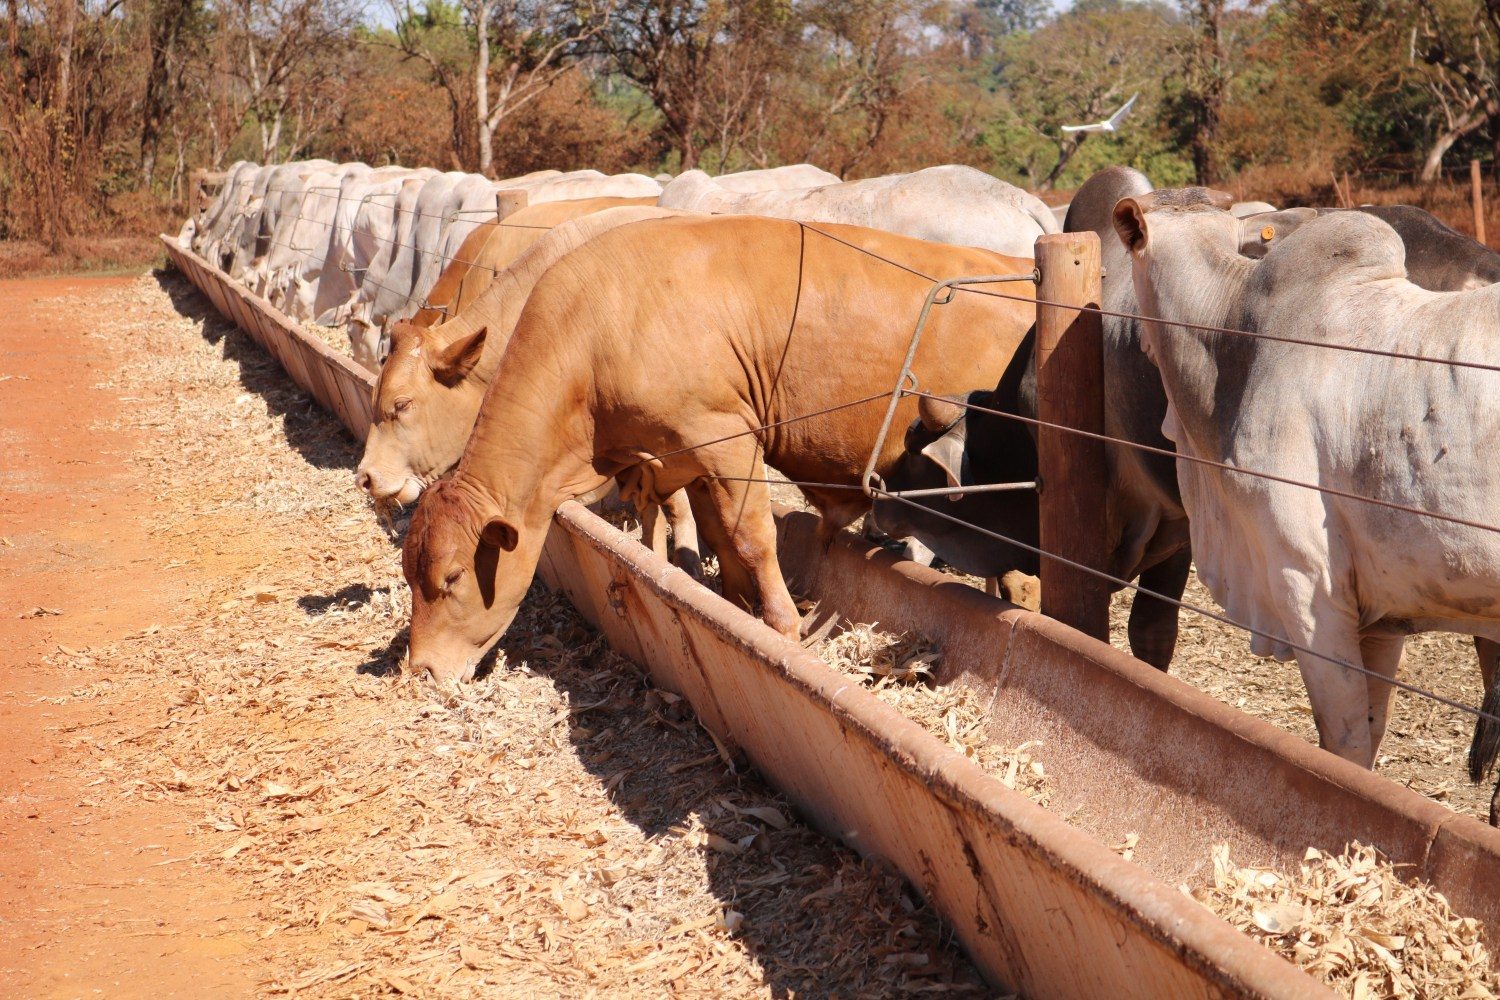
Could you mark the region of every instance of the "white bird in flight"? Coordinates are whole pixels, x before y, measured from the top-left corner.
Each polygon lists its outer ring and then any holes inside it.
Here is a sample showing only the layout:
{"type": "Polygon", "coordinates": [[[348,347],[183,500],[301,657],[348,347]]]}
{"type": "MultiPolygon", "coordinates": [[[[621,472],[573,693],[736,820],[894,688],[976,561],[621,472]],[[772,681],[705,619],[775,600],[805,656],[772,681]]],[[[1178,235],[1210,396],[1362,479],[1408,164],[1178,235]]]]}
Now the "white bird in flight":
{"type": "Polygon", "coordinates": [[[1132,95],[1130,99],[1109,118],[1102,122],[1086,125],[1067,125],[1061,126],[1061,131],[1065,133],[1088,132],[1116,132],[1120,124],[1127,115],[1138,97],[1138,93],[1132,95]]]}

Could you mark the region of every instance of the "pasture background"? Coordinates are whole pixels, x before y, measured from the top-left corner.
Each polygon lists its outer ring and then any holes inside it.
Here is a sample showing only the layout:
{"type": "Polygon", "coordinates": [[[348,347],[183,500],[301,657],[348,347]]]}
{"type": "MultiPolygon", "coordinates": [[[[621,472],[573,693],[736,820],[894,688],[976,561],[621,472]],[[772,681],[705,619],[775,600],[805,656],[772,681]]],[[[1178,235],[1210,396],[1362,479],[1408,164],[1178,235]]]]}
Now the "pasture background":
{"type": "Polygon", "coordinates": [[[63,269],[125,269],[156,257],[149,237],[182,218],[188,169],[314,157],[456,168],[505,177],[547,167],[655,172],[699,166],[715,172],[810,160],[851,179],[942,163],[967,163],[1057,199],[1106,162],[1134,164],[1162,186],[1198,181],[1274,202],[1335,204],[1334,178],[1349,174],[1355,200],[1420,204],[1463,232],[1472,230],[1464,184],[1470,155],[1493,164],[1500,111],[1500,14],[1470,0],[1321,0],[1132,2],[1084,0],[1059,13],[1042,0],[468,0],[5,0],[0,11],[7,52],[0,64],[0,275],[63,269]],[[1059,134],[1059,124],[1102,120],[1136,91],[1141,95],[1121,134],[1077,141],[1059,134]]]}

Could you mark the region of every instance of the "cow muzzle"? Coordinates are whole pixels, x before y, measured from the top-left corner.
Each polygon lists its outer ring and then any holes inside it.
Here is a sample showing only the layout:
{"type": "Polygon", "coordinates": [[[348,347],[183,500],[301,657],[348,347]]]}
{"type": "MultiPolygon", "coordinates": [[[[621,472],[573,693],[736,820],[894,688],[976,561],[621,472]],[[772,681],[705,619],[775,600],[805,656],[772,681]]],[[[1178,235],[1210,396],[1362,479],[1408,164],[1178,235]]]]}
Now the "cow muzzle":
{"type": "Polygon", "coordinates": [[[418,500],[424,487],[420,479],[409,475],[398,478],[393,477],[388,479],[372,469],[362,466],[356,472],[356,483],[358,488],[379,505],[395,504],[402,506],[409,506],[418,500]]]}

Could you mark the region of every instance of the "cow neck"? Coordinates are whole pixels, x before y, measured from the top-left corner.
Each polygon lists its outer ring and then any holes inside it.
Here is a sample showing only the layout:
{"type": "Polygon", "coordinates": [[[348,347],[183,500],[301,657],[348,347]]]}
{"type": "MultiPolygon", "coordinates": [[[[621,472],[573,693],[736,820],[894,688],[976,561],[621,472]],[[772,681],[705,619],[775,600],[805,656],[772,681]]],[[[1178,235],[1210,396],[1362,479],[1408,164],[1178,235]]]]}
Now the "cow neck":
{"type": "Polygon", "coordinates": [[[505,363],[506,376],[490,383],[466,448],[454,477],[491,500],[502,516],[519,519],[532,528],[542,528],[561,503],[596,488],[603,478],[593,470],[593,440],[585,401],[592,396],[591,378],[569,378],[571,373],[591,371],[588,366],[563,364],[554,351],[556,344],[530,344],[532,350],[508,351],[505,363]]]}
{"type": "MultiPolygon", "coordinates": [[[[1196,455],[1216,454],[1220,451],[1216,428],[1221,424],[1215,417],[1224,406],[1236,406],[1258,344],[1253,339],[1238,335],[1216,333],[1168,323],[1146,322],[1148,353],[1159,369],[1171,409],[1167,422],[1177,426],[1167,435],[1196,455]]],[[[1175,238],[1159,251],[1153,249],[1146,263],[1148,288],[1136,287],[1145,314],[1182,323],[1233,328],[1240,322],[1245,291],[1258,263],[1207,241],[1175,238]]]]}

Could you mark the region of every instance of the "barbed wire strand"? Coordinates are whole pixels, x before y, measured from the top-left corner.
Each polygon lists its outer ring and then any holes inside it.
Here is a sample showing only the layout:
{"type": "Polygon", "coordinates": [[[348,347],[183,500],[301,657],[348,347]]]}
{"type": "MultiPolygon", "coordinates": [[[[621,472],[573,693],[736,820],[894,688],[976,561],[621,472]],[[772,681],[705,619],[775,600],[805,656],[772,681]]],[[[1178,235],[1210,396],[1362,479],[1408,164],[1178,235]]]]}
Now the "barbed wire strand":
{"type": "MultiPolygon", "coordinates": [[[[922,511],[964,528],[1033,553],[1039,557],[1063,564],[1120,588],[1125,588],[1231,627],[1237,628],[1334,665],[1360,674],[1483,720],[1500,724],[1499,716],[1466,705],[1415,685],[1318,652],[1310,648],[1251,626],[1244,625],[1201,606],[1165,595],[1059,555],[1051,554],[1039,548],[952,516],[872,484],[871,493],[922,511]]],[[[887,399],[893,394],[882,392],[845,402],[663,453],[638,461],[660,460],[728,441],[847,409],[877,400],[887,399]]],[[[1495,527],[1332,489],[1200,459],[1205,464],[1244,474],[1256,475],[1291,485],[1332,493],[1356,500],[1362,500],[1416,515],[1431,517],[1485,530],[1500,531],[1495,527]]],[[[941,400],[1004,418],[1010,417],[1028,423],[1076,433],[1108,442],[1134,446],[1169,457],[1192,459],[1179,453],[1024,417],[916,390],[904,390],[897,386],[896,392],[941,400]]],[[[1216,332],[1257,336],[1292,343],[1302,343],[1312,346],[1342,347],[1364,353],[1500,371],[1500,367],[1461,362],[1337,345],[1330,345],[1202,325],[1177,323],[1171,324],[1216,332]]],[[[1080,307],[1023,296],[973,290],[976,294],[1073,309],[1077,311],[1091,311],[1106,315],[1160,322],[1148,317],[1102,310],[1095,307],[1080,307]]],[[[936,279],[811,226],[805,226],[814,232],[927,280],[936,279]]],[[[787,480],[786,484],[801,488],[861,490],[860,486],[787,480]]],[[[714,476],[709,478],[746,482],[779,483],[783,481],[745,477],[714,476]]],[[[390,291],[395,291],[368,277],[364,280],[390,291]]],[[[301,248],[287,247],[297,252],[309,252],[301,248]]]]}
{"type": "Polygon", "coordinates": [[[1225,625],[1242,630],[1335,665],[1487,721],[1500,724],[1500,716],[1470,706],[1409,683],[1330,656],[1255,627],[1242,624],[1209,609],[1161,593],[1111,575],[1066,557],[1049,553],[1039,548],[963,520],[877,487],[872,492],[1002,542],[1030,552],[1045,560],[1052,560],[1109,583],[1195,613],[1225,625]]]}
{"type": "Polygon", "coordinates": [[[1378,506],[1393,510],[1489,532],[1500,533],[1500,526],[1493,525],[1350,492],[1338,488],[1311,483],[1145,444],[982,406],[963,399],[955,399],[920,390],[898,389],[899,393],[946,402],[971,410],[1037,427],[1061,431],[1089,439],[1128,447],[1144,452],[1230,472],[1262,479],[1378,506]]]}

